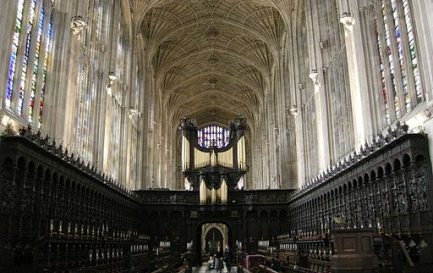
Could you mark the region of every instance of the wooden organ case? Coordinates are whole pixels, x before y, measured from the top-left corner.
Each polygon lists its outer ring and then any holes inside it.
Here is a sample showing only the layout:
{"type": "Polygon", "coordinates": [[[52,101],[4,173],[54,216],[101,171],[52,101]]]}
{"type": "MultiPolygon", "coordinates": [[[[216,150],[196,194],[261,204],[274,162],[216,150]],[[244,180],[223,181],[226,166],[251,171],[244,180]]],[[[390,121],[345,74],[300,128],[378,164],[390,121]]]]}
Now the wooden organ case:
{"type": "Polygon", "coordinates": [[[193,191],[198,191],[200,198],[200,204],[227,204],[228,192],[236,187],[239,181],[248,170],[246,163],[245,141],[246,119],[240,118],[232,120],[229,124],[229,133],[228,142],[223,145],[217,145],[216,141],[210,143],[208,147],[200,145],[198,135],[199,130],[193,122],[188,118],[181,119],[180,129],[182,133],[182,154],[181,158],[182,164],[182,172],[192,186],[193,191]]]}

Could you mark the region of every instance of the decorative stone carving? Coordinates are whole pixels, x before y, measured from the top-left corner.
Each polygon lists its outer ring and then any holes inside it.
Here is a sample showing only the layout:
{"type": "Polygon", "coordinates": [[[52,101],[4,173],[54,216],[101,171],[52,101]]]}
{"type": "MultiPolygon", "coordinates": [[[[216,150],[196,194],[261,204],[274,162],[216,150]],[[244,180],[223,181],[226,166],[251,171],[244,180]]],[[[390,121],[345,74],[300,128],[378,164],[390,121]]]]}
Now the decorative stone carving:
{"type": "Polygon", "coordinates": [[[74,16],[71,21],[70,27],[74,35],[79,35],[86,26],[87,24],[84,18],[80,16],[74,16]]]}
{"type": "Polygon", "coordinates": [[[349,12],[343,12],[343,13],[340,17],[340,23],[342,23],[346,29],[350,30],[351,26],[352,26],[354,21],[351,13],[349,12]]]}

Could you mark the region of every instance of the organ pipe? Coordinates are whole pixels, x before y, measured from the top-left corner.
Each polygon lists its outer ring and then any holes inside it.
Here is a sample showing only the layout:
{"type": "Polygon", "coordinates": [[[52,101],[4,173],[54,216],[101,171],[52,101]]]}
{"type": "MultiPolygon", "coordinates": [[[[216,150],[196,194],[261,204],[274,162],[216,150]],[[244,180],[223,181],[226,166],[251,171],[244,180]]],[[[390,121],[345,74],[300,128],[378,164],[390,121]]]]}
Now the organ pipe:
{"type": "Polygon", "coordinates": [[[217,161],[216,154],[214,150],[212,150],[210,156],[210,160],[211,166],[217,166],[217,161]]]}
{"type": "Polygon", "coordinates": [[[228,189],[227,184],[225,178],[223,178],[220,189],[221,197],[221,204],[227,204],[228,194],[228,189]]]}
{"type": "Polygon", "coordinates": [[[194,148],[194,168],[197,168],[204,167],[210,164],[210,154],[207,152],[203,152],[199,150],[196,148],[194,148]]]}
{"type": "Polygon", "coordinates": [[[206,187],[206,202],[211,200],[211,189],[210,189],[206,187]]]}
{"type": "Polygon", "coordinates": [[[191,183],[194,191],[199,191],[201,204],[222,204],[227,203],[228,197],[228,191],[235,188],[240,178],[245,174],[247,169],[246,160],[245,136],[244,134],[247,127],[246,119],[241,118],[237,118],[229,123],[229,130],[215,125],[210,125],[199,130],[192,120],[188,118],[182,118],[180,128],[182,131],[182,136],[181,140],[182,144],[181,166],[182,172],[191,183]],[[211,131],[216,128],[218,130],[211,131]]]}
{"type": "Polygon", "coordinates": [[[224,152],[221,152],[217,154],[218,164],[225,167],[232,168],[233,168],[233,148],[230,148],[230,149],[224,152]]]}
{"type": "Polygon", "coordinates": [[[200,191],[199,195],[200,199],[200,204],[206,204],[207,196],[206,197],[207,193],[207,188],[204,180],[202,179],[201,178],[200,187],[200,191]]]}
{"type": "Polygon", "coordinates": [[[216,192],[215,188],[212,188],[211,191],[211,203],[212,205],[216,204],[216,199],[217,201],[216,196],[216,192]]]}
{"type": "Polygon", "coordinates": [[[238,164],[238,168],[243,170],[244,169],[246,168],[245,159],[245,138],[243,135],[239,140],[237,145],[238,149],[237,152],[238,164]]]}
{"type": "Polygon", "coordinates": [[[190,144],[188,139],[184,136],[182,136],[182,170],[186,170],[189,169],[190,161],[190,151],[189,153],[190,148],[190,144]]]}
{"type": "Polygon", "coordinates": [[[216,200],[217,202],[221,201],[221,186],[220,188],[216,190],[216,200]]]}

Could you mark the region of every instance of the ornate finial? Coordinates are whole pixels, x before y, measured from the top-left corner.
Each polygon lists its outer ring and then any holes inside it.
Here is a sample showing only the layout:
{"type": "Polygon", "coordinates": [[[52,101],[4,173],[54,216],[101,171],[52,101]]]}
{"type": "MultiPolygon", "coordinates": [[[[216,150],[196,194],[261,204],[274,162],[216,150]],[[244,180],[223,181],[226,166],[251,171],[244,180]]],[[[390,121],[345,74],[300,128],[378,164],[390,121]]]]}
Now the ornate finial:
{"type": "Polygon", "coordinates": [[[401,130],[402,134],[404,134],[408,133],[409,127],[405,122],[404,122],[402,126],[401,125],[401,130]]]}
{"type": "Polygon", "coordinates": [[[356,161],[355,154],[353,151],[350,155],[350,159],[349,157],[351,163],[357,162],[356,161]]]}
{"type": "Polygon", "coordinates": [[[31,135],[32,131],[32,127],[29,123],[27,126],[27,134],[30,135],[31,135]]]}
{"type": "Polygon", "coordinates": [[[392,131],[391,127],[388,127],[387,130],[387,135],[384,137],[385,143],[389,143],[392,139],[392,131]]]}
{"type": "Polygon", "coordinates": [[[392,139],[393,139],[397,138],[398,134],[398,129],[400,126],[399,120],[397,123],[397,128],[391,131],[391,133],[392,139]]]}
{"type": "Polygon", "coordinates": [[[380,132],[379,131],[378,138],[378,146],[379,148],[383,146],[384,145],[386,140],[385,139],[382,133],[380,132]]]}
{"type": "Polygon", "coordinates": [[[371,145],[368,145],[368,150],[370,154],[374,152],[375,146],[375,139],[372,144],[371,142],[371,145]]]}
{"type": "Polygon", "coordinates": [[[20,129],[19,130],[19,135],[21,136],[25,136],[26,132],[26,128],[24,126],[20,129]]]}
{"type": "Polygon", "coordinates": [[[46,135],[45,136],[41,141],[41,147],[42,145],[45,149],[48,144],[49,142],[49,137],[50,136],[46,135]]]}

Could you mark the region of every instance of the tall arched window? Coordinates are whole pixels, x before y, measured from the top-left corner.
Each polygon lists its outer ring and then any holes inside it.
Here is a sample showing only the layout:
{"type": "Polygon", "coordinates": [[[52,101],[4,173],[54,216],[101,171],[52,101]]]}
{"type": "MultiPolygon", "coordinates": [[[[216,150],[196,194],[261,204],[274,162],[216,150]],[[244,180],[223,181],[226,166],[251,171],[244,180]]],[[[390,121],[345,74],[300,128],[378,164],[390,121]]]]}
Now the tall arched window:
{"type": "Polygon", "coordinates": [[[19,0],[18,2],[16,19],[12,42],[12,48],[10,56],[8,76],[7,87],[6,93],[5,104],[6,108],[11,108],[11,102],[13,93],[14,85],[14,78],[17,66],[17,56],[20,37],[21,33],[22,25],[22,21],[24,5],[24,0],[19,0]]]}
{"type": "Polygon", "coordinates": [[[32,40],[32,33],[34,24],[35,16],[36,0],[32,0],[30,5],[30,9],[28,19],[28,23],[26,27],[26,34],[24,54],[22,62],[21,76],[21,80],[19,90],[18,101],[16,111],[21,116],[22,111],[25,93],[27,76],[27,70],[29,61],[30,53],[30,48],[32,40]]]}
{"type": "Polygon", "coordinates": [[[390,124],[412,110],[417,104],[423,101],[424,93],[419,69],[414,27],[410,4],[409,0],[380,0],[378,4],[375,21],[379,61],[380,65],[381,89],[381,95],[384,101],[384,107],[386,123],[390,124]]]}
{"type": "Polygon", "coordinates": [[[42,7],[41,14],[39,18],[37,27],[38,27],[36,43],[35,54],[33,69],[32,74],[32,81],[30,98],[29,111],[29,117],[28,115],[29,122],[32,122],[33,108],[34,110],[35,95],[37,80],[40,56],[41,47],[41,43],[43,28],[43,23],[45,15],[45,9],[46,8],[42,7]]]}
{"type": "Polygon", "coordinates": [[[9,67],[4,107],[11,112],[39,128],[41,124],[42,111],[48,67],[48,61],[51,49],[51,34],[52,30],[51,17],[52,9],[51,5],[45,6],[44,1],[40,0],[33,0],[29,1],[19,0],[17,3],[17,11],[9,61],[9,67]],[[36,109],[34,105],[40,105],[36,109]]]}
{"type": "Polygon", "coordinates": [[[38,124],[39,128],[41,126],[42,122],[43,111],[45,94],[46,90],[46,85],[48,69],[48,65],[50,54],[52,50],[52,18],[50,18],[48,28],[48,38],[46,44],[45,54],[43,66],[42,82],[40,95],[39,98],[39,104],[37,99],[36,101],[36,105],[39,105],[38,124]]]}
{"type": "Polygon", "coordinates": [[[217,146],[215,147],[221,148],[227,146],[229,142],[229,133],[230,133],[229,129],[224,128],[217,125],[209,125],[198,130],[198,144],[202,147],[208,148],[212,146],[217,146]]]}

